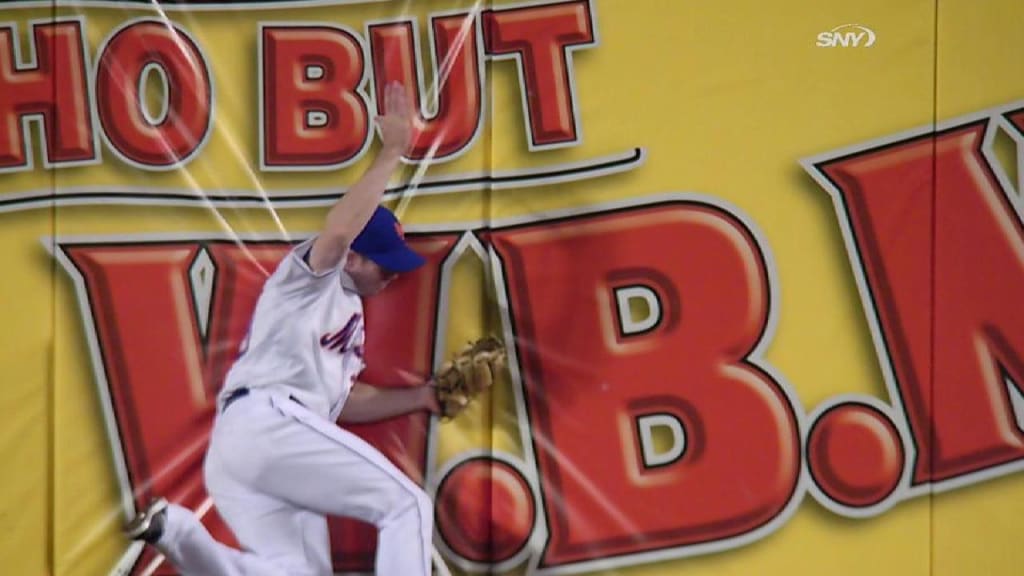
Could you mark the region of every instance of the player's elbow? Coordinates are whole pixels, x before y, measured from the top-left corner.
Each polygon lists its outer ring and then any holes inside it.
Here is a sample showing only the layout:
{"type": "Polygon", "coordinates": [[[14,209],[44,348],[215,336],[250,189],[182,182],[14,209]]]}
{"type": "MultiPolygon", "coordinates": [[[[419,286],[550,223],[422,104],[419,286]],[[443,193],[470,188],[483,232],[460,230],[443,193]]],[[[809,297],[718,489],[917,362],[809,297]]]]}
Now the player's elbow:
{"type": "Polygon", "coordinates": [[[351,241],[343,237],[338,237],[325,232],[318,235],[311,248],[307,262],[312,270],[317,273],[323,272],[338,266],[347,251],[351,241]]]}

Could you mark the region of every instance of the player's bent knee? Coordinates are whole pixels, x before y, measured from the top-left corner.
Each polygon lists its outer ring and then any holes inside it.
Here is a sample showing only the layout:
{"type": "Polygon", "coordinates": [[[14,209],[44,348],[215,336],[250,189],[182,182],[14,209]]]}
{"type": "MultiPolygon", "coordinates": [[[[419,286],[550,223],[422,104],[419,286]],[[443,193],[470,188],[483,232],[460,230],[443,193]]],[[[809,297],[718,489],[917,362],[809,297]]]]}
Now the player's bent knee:
{"type": "Polygon", "coordinates": [[[414,494],[415,504],[418,516],[423,523],[427,525],[433,525],[433,502],[423,490],[417,489],[414,494]]]}
{"type": "Polygon", "coordinates": [[[386,524],[406,516],[415,515],[422,518],[432,518],[433,505],[430,499],[424,491],[418,487],[407,486],[398,486],[388,500],[387,509],[381,523],[386,524]]]}
{"type": "Polygon", "coordinates": [[[424,513],[431,517],[433,516],[433,503],[429,496],[423,490],[417,490],[415,495],[418,507],[422,513],[424,513]]]}

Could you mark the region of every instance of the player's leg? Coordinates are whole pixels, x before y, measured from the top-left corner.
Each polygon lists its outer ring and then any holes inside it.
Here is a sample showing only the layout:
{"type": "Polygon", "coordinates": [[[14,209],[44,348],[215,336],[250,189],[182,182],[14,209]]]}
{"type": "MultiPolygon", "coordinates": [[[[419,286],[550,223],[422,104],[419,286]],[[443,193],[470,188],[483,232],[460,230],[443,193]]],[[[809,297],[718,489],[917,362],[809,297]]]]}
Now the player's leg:
{"type": "Polygon", "coordinates": [[[433,527],[432,504],[426,494],[379,452],[364,441],[315,415],[290,400],[258,394],[245,400],[245,408],[232,415],[234,404],[227,413],[239,422],[238,426],[253,434],[259,426],[259,456],[255,458],[243,451],[252,441],[244,441],[246,434],[232,434],[229,441],[220,443],[218,453],[226,470],[237,480],[281,501],[322,514],[356,518],[373,524],[379,528],[376,574],[380,575],[423,576],[430,574],[430,551],[433,527]]]}
{"type": "Polygon", "coordinates": [[[328,531],[325,517],[297,506],[266,491],[260,478],[260,470],[273,466],[278,454],[302,450],[302,444],[292,442],[276,433],[282,422],[282,415],[270,405],[269,398],[264,395],[254,394],[234,402],[219,416],[214,428],[204,467],[204,478],[207,490],[211,496],[220,515],[231,529],[242,548],[294,576],[332,574],[328,531]]]}
{"type": "Polygon", "coordinates": [[[371,523],[379,529],[375,573],[381,576],[429,575],[433,528],[433,504],[423,491],[376,449],[358,437],[332,424],[299,420],[301,426],[293,426],[308,448],[307,452],[291,455],[282,461],[283,467],[269,473],[267,481],[276,485],[277,493],[303,507],[328,515],[352,517],[371,523]],[[286,470],[294,472],[296,481],[289,482],[286,470]]]}
{"type": "Polygon", "coordinates": [[[152,503],[135,518],[125,529],[129,537],[146,542],[154,546],[185,576],[284,576],[287,572],[257,557],[226,546],[214,540],[192,512],[175,504],[170,504],[161,499],[152,503]]]}
{"type": "Polygon", "coordinates": [[[292,433],[303,437],[303,442],[309,449],[309,453],[292,455],[282,470],[299,470],[298,476],[317,480],[290,485],[282,483],[282,492],[299,505],[329,515],[354,517],[375,525],[379,530],[375,572],[380,576],[430,574],[433,527],[433,505],[426,493],[376,449],[357,436],[319,418],[291,402],[278,401],[283,411],[302,425],[292,433]]]}
{"type": "Polygon", "coordinates": [[[210,471],[216,469],[216,464],[207,463],[207,485],[219,513],[244,549],[282,569],[288,574],[298,576],[332,574],[329,539],[326,518],[322,515],[302,509],[277,498],[257,492],[252,487],[236,483],[230,476],[210,481],[210,471]]]}

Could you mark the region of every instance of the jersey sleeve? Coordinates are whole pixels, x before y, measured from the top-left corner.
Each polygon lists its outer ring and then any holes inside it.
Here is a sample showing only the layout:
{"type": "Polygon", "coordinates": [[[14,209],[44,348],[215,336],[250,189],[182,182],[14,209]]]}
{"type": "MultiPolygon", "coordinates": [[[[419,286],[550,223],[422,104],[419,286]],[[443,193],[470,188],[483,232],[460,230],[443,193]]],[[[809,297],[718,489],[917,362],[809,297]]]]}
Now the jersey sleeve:
{"type": "Polygon", "coordinates": [[[309,256],[315,237],[304,241],[293,248],[282,260],[275,271],[267,282],[267,288],[273,289],[296,296],[317,294],[334,282],[339,282],[340,264],[327,270],[318,272],[313,270],[308,262],[309,256]]]}

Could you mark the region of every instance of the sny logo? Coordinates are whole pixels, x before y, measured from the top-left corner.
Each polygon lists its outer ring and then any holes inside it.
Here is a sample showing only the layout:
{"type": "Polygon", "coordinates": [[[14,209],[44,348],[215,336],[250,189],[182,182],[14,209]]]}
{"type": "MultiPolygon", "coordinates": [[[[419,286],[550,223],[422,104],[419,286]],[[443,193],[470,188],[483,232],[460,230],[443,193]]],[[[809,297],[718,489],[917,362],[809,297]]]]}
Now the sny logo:
{"type": "Polygon", "coordinates": [[[838,47],[871,47],[876,42],[876,35],[874,31],[864,26],[857,24],[846,24],[836,27],[829,31],[822,32],[817,35],[817,39],[816,46],[829,48],[838,47]]]}

